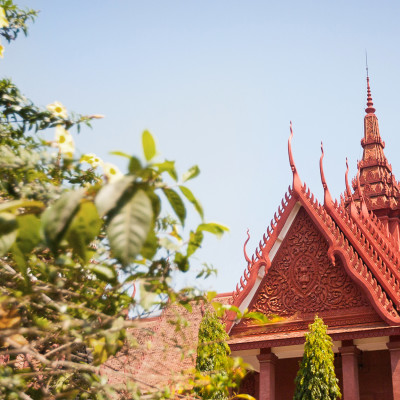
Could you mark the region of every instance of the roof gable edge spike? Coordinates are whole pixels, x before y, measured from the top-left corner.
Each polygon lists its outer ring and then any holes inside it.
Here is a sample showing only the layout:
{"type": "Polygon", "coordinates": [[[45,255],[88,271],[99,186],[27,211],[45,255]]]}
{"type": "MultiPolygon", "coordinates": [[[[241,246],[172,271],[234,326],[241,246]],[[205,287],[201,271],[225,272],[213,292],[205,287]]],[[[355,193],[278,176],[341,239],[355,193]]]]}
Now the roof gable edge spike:
{"type": "Polygon", "coordinates": [[[250,239],[250,236],[249,229],[247,229],[247,236],[248,236],[244,244],[244,255],[245,259],[250,265],[251,261],[249,257],[248,256],[246,248],[247,244],[250,239]]]}
{"type": "Polygon", "coordinates": [[[323,164],[324,153],[322,140],[321,142],[321,146],[320,167],[320,173],[322,185],[324,189],[324,207],[325,205],[328,209],[332,209],[333,201],[328,188],[325,177],[324,173],[323,164]]]}
{"type": "Polygon", "coordinates": [[[346,156],[346,165],[345,182],[347,195],[351,202],[353,200],[351,191],[350,186],[348,180],[348,175],[349,171],[348,160],[346,156]]]}
{"type": "Polygon", "coordinates": [[[240,282],[242,289],[244,289],[246,285],[245,285],[243,281],[243,277],[240,277],[240,282]]]}
{"type": "Polygon", "coordinates": [[[267,239],[265,235],[265,233],[263,233],[263,241],[265,245],[267,243],[267,239]]]}
{"type": "Polygon", "coordinates": [[[289,161],[293,175],[293,184],[292,184],[294,192],[300,193],[302,185],[297,169],[295,165],[293,156],[291,143],[293,136],[293,132],[292,123],[290,120],[290,135],[288,141],[288,151],[289,161]]]}

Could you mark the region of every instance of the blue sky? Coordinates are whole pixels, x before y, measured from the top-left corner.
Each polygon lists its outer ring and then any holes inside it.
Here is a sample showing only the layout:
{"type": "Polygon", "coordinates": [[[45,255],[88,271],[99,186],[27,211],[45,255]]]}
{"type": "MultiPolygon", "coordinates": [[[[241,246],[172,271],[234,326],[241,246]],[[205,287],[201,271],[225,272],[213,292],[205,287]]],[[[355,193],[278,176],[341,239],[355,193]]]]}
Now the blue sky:
{"type": "MultiPolygon", "coordinates": [[[[201,1],[71,0],[67,2],[46,0],[22,1],[18,4],[40,9],[40,14],[29,35],[6,47],[5,58],[0,61],[1,75],[12,78],[25,94],[41,106],[59,100],[70,110],[85,114],[103,113],[107,118],[94,122],[94,130],[85,130],[75,139],[80,152],[93,152],[125,169],[123,161],[107,154],[114,149],[134,154],[140,153],[140,133],[147,128],[156,136],[159,150],[167,159],[175,159],[181,172],[198,163],[202,172],[190,185],[203,204],[208,220],[222,222],[232,229],[220,242],[213,238],[206,241],[198,257],[220,269],[218,278],[209,281],[207,287],[220,291],[233,291],[245,267],[242,248],[248,227],[252,236],[248,249],[252,252],[265,231],[292,178],[287,158],[287,143],[290,119],[294,128],[293,152],[301,178],[322,201],[322,190],[319,173],[320,140],[325,144],[325,174],[332,194],[337,198],[344,189],[345,157],[349,158],[351,176],[355,175],[357,161],[362,155],[360,143],[363,133],[363,118],[366,99],[365,48],[368,52],[372,92],[387,156],[395,174],[400,175],[398,112],[400,105],[400,23],[400,3],[396,1],[269,1],[205,0],[201,1]]],[[[197,223],[194,211],[188,222],[197,223]]]]}

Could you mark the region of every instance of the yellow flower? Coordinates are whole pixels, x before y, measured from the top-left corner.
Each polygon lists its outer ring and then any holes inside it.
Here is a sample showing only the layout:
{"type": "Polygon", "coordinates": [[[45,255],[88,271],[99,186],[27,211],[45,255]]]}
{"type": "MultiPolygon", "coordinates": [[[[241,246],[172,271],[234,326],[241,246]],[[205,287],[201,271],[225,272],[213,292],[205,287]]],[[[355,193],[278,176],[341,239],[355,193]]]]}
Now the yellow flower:
{"type": "Polygon", "coordinates": [[[103,171],[105,176],[109,182],[113,182],[117,180],[123,176],[123,175],[119,169],[114,164],[110,163],[105,163],[101,166],[103,167],[103,171]]]}
{"type": "Polygon", "coordinates": [[[8,27],[9,25],[9,23],[6,17],[5,11],[4,8],[0,7],[0,28],[8,27]]]}
{"type": "Polygon", "coordinates": [[[3,47],[0,43],[0,57],[3,58],[4,58],[4,45],[3,47]]]}
{"type": "Polygon", "coordinates": [[[91,165],[92,168],[96,168],[100,165],[103,164],[103,161],[96,155],[92,153],[82,155],[80,160],[81,162],[85,162],[91,165]]]}
{"type": "Polygon", "coordinates": [[[57,101],[53,103],[48,105],[47,106],[46,108],[55,116],[62,118],[67,119],[67,112],[66,108],[59,102],[57,101]]]}
{"type": "Polygon", "coordinates": [[[64,128],[60,125],[58,125],[57,127],[56,125],[55,137],[56,145],[59,149],[61,154],[62,154],[67,158],[72,158],[74,154],[75,148],[75,146],[73,138],[69,132],[64,128]]]}

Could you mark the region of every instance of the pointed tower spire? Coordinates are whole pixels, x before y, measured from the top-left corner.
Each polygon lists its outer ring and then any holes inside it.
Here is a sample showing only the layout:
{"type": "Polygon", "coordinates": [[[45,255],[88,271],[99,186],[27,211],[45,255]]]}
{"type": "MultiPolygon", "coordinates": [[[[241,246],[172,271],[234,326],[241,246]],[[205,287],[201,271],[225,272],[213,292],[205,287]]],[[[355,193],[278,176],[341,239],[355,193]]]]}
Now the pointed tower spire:
{"type": "Polygon", "coordinates": [[[373,104],[371,92],[369,80],[368,71],[368,66],[367,68],[367,107],[365,110],[367,114],[374,114],[376,110],[373,106],[373,104]]]}
{"type": "MultiPolygon", "coordinates": [[[[375,214],[387,228],[398,240],[400,248],[400,187],[392,173],[392,168],[384,154],[385,142],[381,139],[378,121],[373,104],[367,65],[367,106],[364,117],[364,136],[361,141],[361,145],[363,149],[363,155],[357,166],[359,176],[351,182],[354,190],[352,198],[360,210],[365,214],[367,209],[375,214]]],[[[348,198],[347,205],[352,202],[348,198]]]]}

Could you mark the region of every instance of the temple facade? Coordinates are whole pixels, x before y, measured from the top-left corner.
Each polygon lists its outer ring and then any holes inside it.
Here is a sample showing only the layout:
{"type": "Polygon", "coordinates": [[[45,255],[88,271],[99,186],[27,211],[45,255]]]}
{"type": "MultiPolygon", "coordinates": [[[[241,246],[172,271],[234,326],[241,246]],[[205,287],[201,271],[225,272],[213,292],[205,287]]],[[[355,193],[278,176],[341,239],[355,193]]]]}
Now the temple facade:
{"type": "Polygon", "coordinates": [[[364,121],[364,136],[361,141],[363,156],[357,165],[357,176],[349,183],[347,166],[344,192],[339,201],[333,201],[324,175],[323,164],[323,149],[321,144],[320,172],[324,193],[323,202],[319,202],[301,180],[294,161],[291,144],[293,136],[292,126],[288,145],[289,161],[293,175],[293,181],[253,256],[248,257],[245,242],[244,249],[247,266],[236,290],[230,298],[230,305],[279,317],[264,326],[247,319],[236,320],[234,314],[228,313],[225,321],[230,337],[230,345],[233,355],[243,357],[253,368],[242,383],[242,392],[251,394],[260,400],[292,400],[294,391],[294,381],[303,352],[306,330],[316,314],[324,320],[334,344],[336,373],[344,400],[400,400],[400,190],[384,151],[385,144],[380,135],[378,121],[372,99],[369,81],[367,76],[367,105],[364,121]]]}

